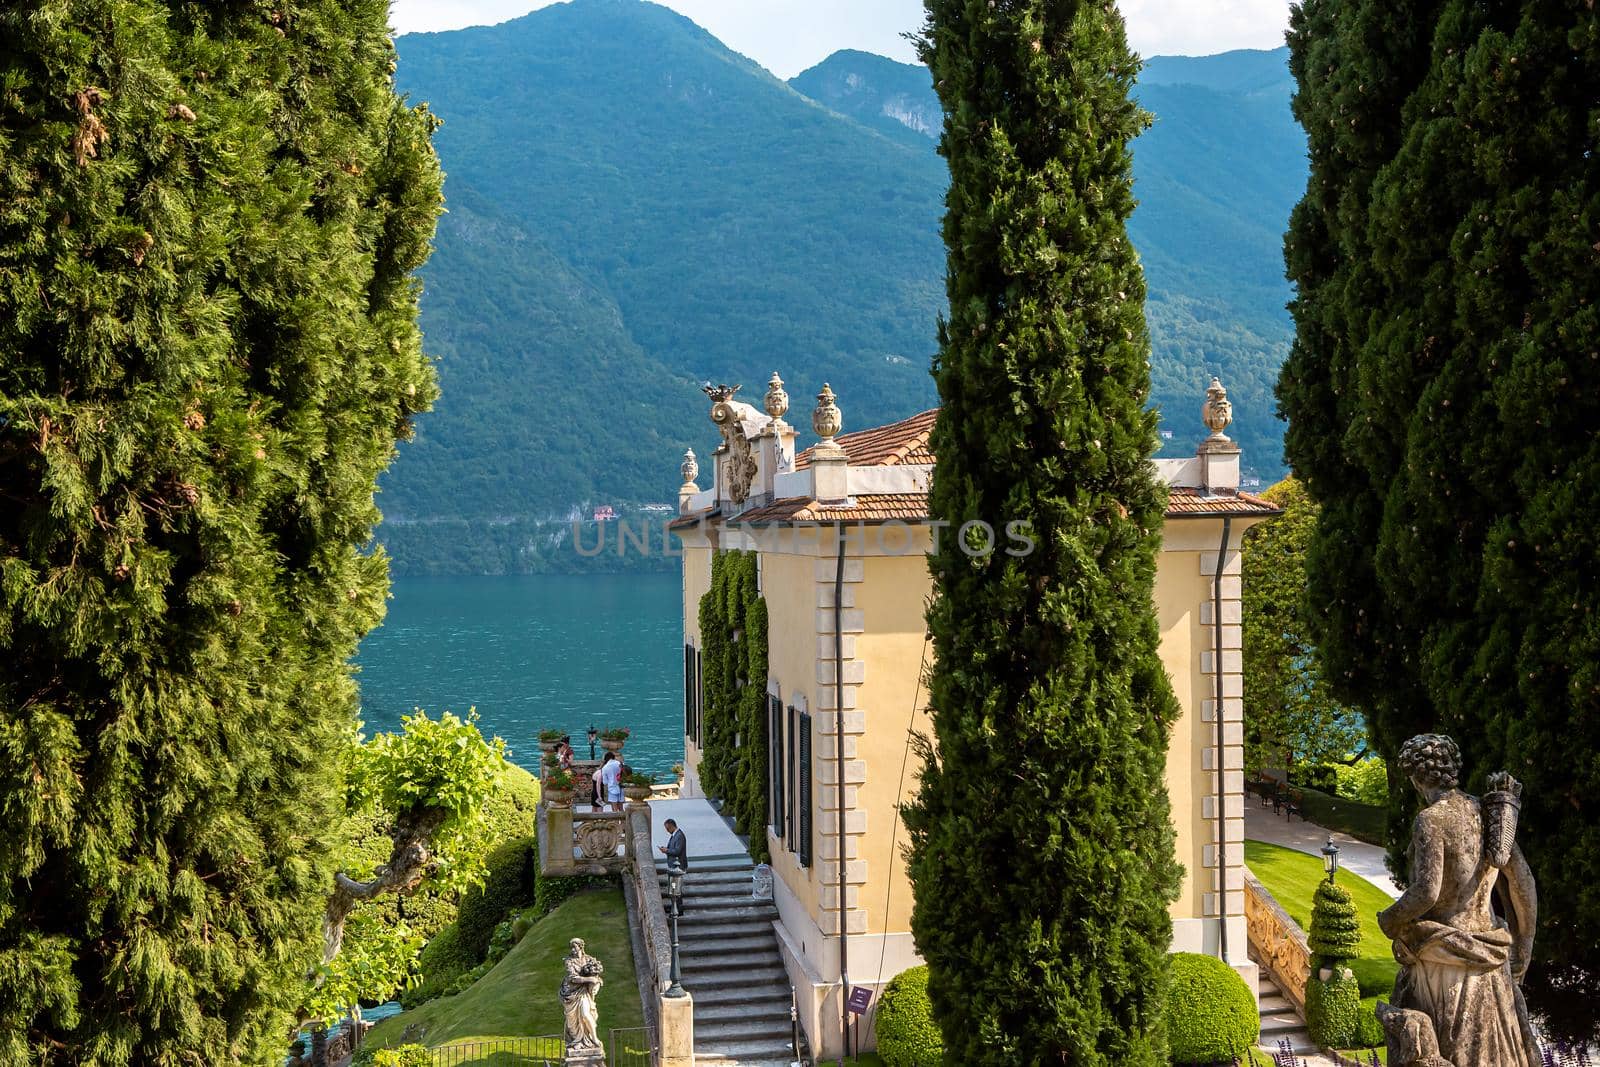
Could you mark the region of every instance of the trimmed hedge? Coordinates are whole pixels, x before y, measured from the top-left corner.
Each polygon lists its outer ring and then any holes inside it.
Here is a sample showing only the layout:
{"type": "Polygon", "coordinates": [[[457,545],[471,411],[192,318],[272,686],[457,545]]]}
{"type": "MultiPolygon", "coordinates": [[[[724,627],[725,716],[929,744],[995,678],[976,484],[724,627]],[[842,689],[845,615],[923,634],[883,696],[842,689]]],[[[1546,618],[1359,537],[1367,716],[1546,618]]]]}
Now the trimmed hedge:
{"type": "Polygon", "coordinates": [[[1248,1057],[1259,1036],[1259,1013],[1253,996],[1242,978],[1218,958],[1192,953],[1175,953],[1169,956],[1172,980],[1167,1016],[1172,1061],[1180,1065],[1207,1065],[1233,1062],[1235,1058],[1248,1057]]]}
{"type": "Polygon", "coordinates": [[[1313,1040],[1324,1048],[1354,1048],[1358,1046],[1360,999],[1359,984],[1348,970],[1336,969],[1330,979],[1324,981],[1313,975],[1306,983],[1306,1004],[1307,1026],[1313,1040]]]}
{"type": "Polygon", "coordinates": [[[888,1067],[940,1067],[944,1061],[942,1035],[933,1017],[928,991],[928,967],[918,966],[901,973],[890,982],[883,992],[878,1009],[876,1026],[879,1056],[888,1067]]]}

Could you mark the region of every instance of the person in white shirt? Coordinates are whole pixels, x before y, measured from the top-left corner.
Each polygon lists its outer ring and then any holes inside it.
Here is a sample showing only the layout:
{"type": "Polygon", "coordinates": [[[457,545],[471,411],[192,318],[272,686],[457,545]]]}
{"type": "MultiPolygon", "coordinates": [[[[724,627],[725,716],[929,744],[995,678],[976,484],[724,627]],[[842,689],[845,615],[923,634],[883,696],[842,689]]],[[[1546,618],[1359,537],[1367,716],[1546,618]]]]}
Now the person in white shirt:
{"type": "Polygon", "coordinates": [[[609,805],[611,810],[621,812],[624,798],[621,782],[623,770],[622,764],[614,752],[608,752],[599,773],[599,779],[604,795],[604,799],[609,805]]]}

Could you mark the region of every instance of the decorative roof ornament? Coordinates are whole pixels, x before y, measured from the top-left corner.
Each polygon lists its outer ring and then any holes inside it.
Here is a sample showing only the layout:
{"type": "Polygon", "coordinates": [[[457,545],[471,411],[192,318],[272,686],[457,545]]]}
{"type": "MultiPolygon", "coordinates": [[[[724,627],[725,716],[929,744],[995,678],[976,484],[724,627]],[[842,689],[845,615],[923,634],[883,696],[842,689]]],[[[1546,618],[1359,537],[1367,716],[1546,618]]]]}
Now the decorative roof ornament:
{"type": "Polygon", "coordinates": [[[822,440],[817,445],[818,450],[831,450],[838,447],[833,438],[842,430],[842,413],[836,402],[836,398],[829,384],[825,383],[817,398],[818,403],[812,415],[812,427],[822,440]]]}
{"type": "Polygon", "coordinates": [[[1212,432],[1210,439],[1220,441],[1228,440],[1224,432],[1233,420],[1232,407],[1225,388],[1218,377],[1214,376],[1207,390],[1206,400],[1203,406],[1202,415],[1204,423],[1212,432]]]}
{"type": "Polygon", "coordinates": [[[691,488],[697,490],[696,482],[699,472],[699,467],[696,456],[692,449],[687,449],[680,467],[680,471],[683,479],[683,487],[687,489],[691,488]]]}
{"type": "Polygon", "coordinates": [[[775,420],[781,419],[787,412],[789,408],[790,400],[780,377],[775,371],[769,381],[764,403],[764,408],[767,414],[775,420]]]}

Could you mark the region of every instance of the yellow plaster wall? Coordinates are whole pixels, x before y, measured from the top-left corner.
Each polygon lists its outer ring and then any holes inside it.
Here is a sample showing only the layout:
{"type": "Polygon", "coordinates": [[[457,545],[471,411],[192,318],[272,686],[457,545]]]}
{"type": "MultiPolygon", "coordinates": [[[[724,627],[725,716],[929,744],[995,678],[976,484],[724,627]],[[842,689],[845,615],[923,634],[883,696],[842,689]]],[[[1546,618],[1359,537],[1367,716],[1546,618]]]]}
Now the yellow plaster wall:
{"type": "Polygon", "coordinates": [[[909,932],[912,895],[902,856],[907,836],[899,824],[898,805],[915,792],[918,758],[905,747],[908,728],[931,735],[926,690],[917,683],[924,652],[926,625],[923,610],[932,587],[925,554],[872,557],[865,560],[863,583],[856,586],[856,607],[863,612],[864,633],[857,638],[856,655],[866,666],[857,705],[865,713],[865,733],[858,741],[857,758],[866,763],[865,783],[860,790],[861,805],[869,814],[860,857],[867,862],[867,883],[861,887],[859,904],[866,911],[869,934],[909,932]]]}
{"type": "Polygon", "coordinates": [[[1182,888],[1170,911],[1175,919],[1203,917],[1203,847],[1211,839],[1204,819],[1201,800],[1209,784],[1202,763],[1203,733],[1211,726],[1201,720],[1202,701],[1207,695],[1208,676],[1201,673],[1201,653],[1206,644],[1199,610],[1210,594],[1210,583],[1200,572],[1200,553],[1192,551],[1163,551],[1158,559],[1155,599],[1161,638],[1159,652],[1183,712],[1171,731],[1166,776],[1176,836],[1176,857],[1186,870],[1182,888]]]}
{"type": "MultiPolygon", "coordinates": [[[[769,677],[778,683],[787,729],[788,707],[797,704],[796,695],[805,697],[804,709],[812,714],[814,728],[821,720],[814,702],[817,651],[815,557],[774,551],[763,551],[760,556],[762,592],[768,605],[769,677]]],[[[774,874],[783,881],[815,921],[818,914],[821,888],[819,858],[814,854],[811,868],[800,868],[797,853],[788,851],[787,843],[769,835],[769,850],[774,874]]],[[[821,794],[814,765],[812,778],[814,798],[821,794]]],[[[786,737],[786,744],[798,754],[798,739],[786,737]]],[[[815,735],[812,743],[813,764],[818,757],[815,735]]],[[[824,818],[814,811],[813,820],[824,818]]]]}

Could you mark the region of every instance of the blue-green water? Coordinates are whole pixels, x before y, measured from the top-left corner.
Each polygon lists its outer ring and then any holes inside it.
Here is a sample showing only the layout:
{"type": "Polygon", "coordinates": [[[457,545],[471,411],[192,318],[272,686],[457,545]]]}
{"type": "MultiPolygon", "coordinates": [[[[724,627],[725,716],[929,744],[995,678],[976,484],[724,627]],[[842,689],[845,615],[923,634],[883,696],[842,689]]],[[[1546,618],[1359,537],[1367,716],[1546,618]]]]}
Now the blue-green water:
{"type": "Polygon", "coordinates": [[[682,645],[679,577],[674,574],[626,575],[396,578],[386,622],[364,640],[357,658],[366,734],[397,728],[401,716],[420,706],[431,714],[477,706],[484,734],[504,737],[515,762],[532,769],[538,762],[537,732],[546,726],[569,730],[579,755],[587,755],[584,731],[590,724],[628,726],[634,731],[624,753],[629,764],[643,771],[664,772],[682,759],[682,645]]]}

